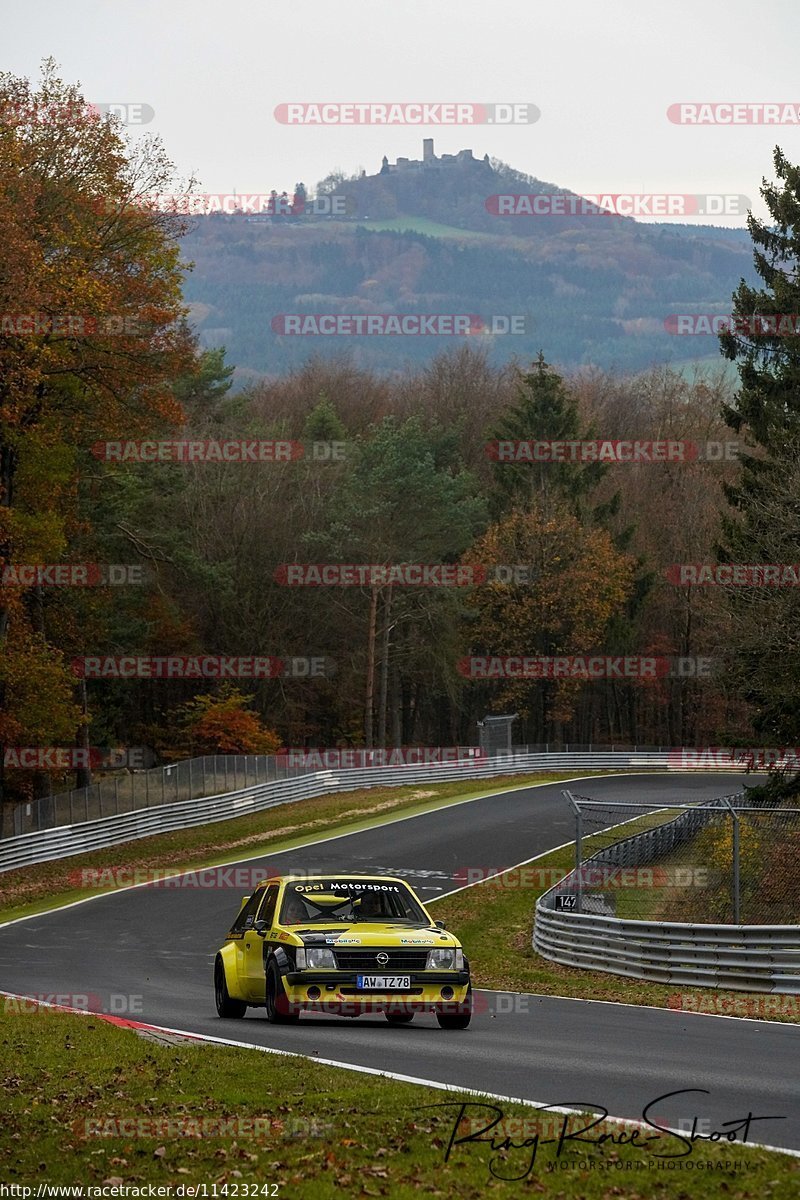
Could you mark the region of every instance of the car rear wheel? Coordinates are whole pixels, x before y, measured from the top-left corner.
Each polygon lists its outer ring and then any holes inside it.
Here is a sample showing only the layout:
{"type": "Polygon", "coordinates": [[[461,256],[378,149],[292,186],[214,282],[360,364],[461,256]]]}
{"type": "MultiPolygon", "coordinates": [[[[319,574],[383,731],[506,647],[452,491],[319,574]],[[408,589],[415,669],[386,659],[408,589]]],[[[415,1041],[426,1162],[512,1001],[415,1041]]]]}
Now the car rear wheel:
{"type": "Polygon", "coordinates": [[[414,1017],[414,1012],[407,1012],[386,1010],[384,1015],[389,1023],[399,1025],[410,1023],[414,1017]]]}
{"type": "Polygon", "coordinates": [[[241,1018],[245,1015],[247,1006],[245,1002],[232,998],[228,992],[224,966],[222,960],[218,958],[215,964],[214,976],[215,996],[216,1009],[220,1018],[241,1018]]]}
{"type": "Polygon", "coordinates": [[[299,1020],[299,1014],[292,1011],[287,1000],[276,962],[272,958],[267,965],[265,992],[265,1005],[267,1020],[272,1024],[293,1023],[299,1020]]]}
{"type": "Polygon", "coordinates": [[[463,1030],[469,1026],[472,1014],[472,990],[470,985],[463,1003],[454,1007],[451,1011],[445,1012],[437,1011],[436,1016],[441,1029],[463,1030]]]}

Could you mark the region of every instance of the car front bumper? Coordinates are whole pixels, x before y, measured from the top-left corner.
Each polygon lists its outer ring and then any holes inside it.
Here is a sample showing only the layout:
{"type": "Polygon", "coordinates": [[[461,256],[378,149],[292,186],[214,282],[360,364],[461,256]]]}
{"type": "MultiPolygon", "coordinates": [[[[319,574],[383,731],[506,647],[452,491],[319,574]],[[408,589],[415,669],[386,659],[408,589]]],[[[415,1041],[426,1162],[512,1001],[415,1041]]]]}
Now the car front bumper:
{"type": "Polygon", "coordinates": [[[470,978],[469,971],[438,971],[410,973],[410,985],[409,989],[381,991],[358,989],[356,972],[330,970],[308,971],[290,971],[283,978],[287,999],[290,1005],[297,1010],[308,1009],[346,1015],[385,1011],[410,1012],[432,1011],[445,1013],[455,1011],[467,1000],[470,978]]]}

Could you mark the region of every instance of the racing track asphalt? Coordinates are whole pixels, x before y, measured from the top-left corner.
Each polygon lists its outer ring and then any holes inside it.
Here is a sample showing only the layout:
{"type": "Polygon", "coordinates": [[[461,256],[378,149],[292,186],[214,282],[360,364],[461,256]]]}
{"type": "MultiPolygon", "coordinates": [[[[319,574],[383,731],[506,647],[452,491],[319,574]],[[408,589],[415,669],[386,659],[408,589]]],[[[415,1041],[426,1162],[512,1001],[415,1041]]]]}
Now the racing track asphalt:
{"type": "MultiPolygon", "coordinates": [[[[239,895],[252,888],[149,886],[133,888],[0,927],[0,989],[25,996],[93,994],[105,1008],[121,995],[136,1019],[170,1028],[286,1050],[496,1094],[571,1107],[604,1108],[614,1116],[638,1119],[647,1103],[660,1124],[681,1125],[695,1115],[715,1128],[751,1114],[774,1118],[753,1123],[749,1140],[800,1150],[800,1030],[789,1024],[721,1018],[670,1010],[483,991],[476,994],[476,1014],[468,1032],[441,1031],[432,1016],[417,1017],[410,1027],[390,1027],[382,1017],[349,1019],[304,1015],[296,1027],[270,1027],[260,1010],[250,1010],[243,1021],[220,1021],[214,1011],[211,971],[213,957],[237,909],[239,895]],[[664,1100],[658,1098],[683,1088],[708,1090],[664,1100]]],[[[571,840],[574,820],[558,783],[497,794],[296,849],[247,860],[246,867],[402,874],[428,901],[463,884],[465,867],[503,869],[571,840]]],[[[598,799],[696,802],[738,790],[744,776],[651,774],[595,777],[573,787],[598,799]]],[[[120,850],[120,865],[131,865],[131,850],[120,850]]],[[[621,810],[609,823],[632,816],[621,810]]]]}

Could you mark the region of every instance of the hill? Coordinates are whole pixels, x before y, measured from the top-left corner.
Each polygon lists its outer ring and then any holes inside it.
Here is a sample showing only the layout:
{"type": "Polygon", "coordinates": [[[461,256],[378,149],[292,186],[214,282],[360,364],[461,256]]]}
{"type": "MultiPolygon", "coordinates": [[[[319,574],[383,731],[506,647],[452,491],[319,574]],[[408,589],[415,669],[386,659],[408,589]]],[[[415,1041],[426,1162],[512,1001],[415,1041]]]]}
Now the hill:
{"type": "Polygon", "coordinates": [[[196,266],[185,289],[204,346],[225,345],[240,374],[278,374],[316,354],[341,356],[347,350],[357,366],[389,371],[430,359],[460,335],[403,336],[336,332],[295,336],[286,332],[281,314],[474,314],[467,335],[489,345],[492,360],[529,359],[542,347],[550,361],[566,367],[590,364],[636,371],[654,363],[702,360],[718,353],[715,336],[677,336],[664,327],[669,314],[729,312],[731,294],[741,277],[752,278],[751,246],[747,231],[710,226],[650,224],[611,214],[496,216],[493,195],[529,195],[569,198],[571,193],[465,151],[455,157],[384,165],[375,175],[350,178],[332,174],[318,186],[316,197],[344,215],[295,214],[198,216],[183,245],[196,266]],[[515,318],[516,332],[504,332],[510,321],[492,322],[492,316],[515,318]]]}

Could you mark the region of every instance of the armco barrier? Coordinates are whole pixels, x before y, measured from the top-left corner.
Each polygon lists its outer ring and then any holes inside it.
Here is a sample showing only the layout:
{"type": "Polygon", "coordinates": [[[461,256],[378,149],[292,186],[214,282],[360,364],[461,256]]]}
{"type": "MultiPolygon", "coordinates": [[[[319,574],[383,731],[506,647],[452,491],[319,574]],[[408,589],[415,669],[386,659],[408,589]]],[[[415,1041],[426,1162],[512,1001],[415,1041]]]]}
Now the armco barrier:
{"type": "MultiPolygon", "coordinates": [[[[555,909],[555,895],[570,890],[570,881],[581,883],[573,872],[540,897],[535,907],[533,949],[544,957],[562,965],[593,969],[653,982],[725,988],[734,990],[800,994],[800,925],[740,925],[627,920],[594,913],[555,909]]],[[[701,808],[687,810],[672,821],[623,839],[581,862],[581,873],[591,866],[645,866],[694,836],[706,823],[726,816],[725,800],[721,799],[701,808]]]]}
{"type": "MultiPolygon", "coordinates": [[[[226,820],[240,815],[326,793],[379,786],[393,786],[426,781],[446,781],[458,778],[477,779],[542,771],[572,771],[629,769],[640,770],[664,770],[674,766],[674,752],[620,751],[615,752],[514,754],[436,764],[321,771],[287,780],[260,784],[237,792],[148,808],[0,840],[0,872],[35,863],[58,859],[170,831],[226,820]]],[[[730,769],[742,770],[735,763],[730,769]]]]}
{"type": "Polygon", "coordinates": [[[556,912],[541,905],[541,897],[536,908],[533,947],[542,956],[563,965],[600,970],[652,982],[726,988],[736,990],[800,994],[800,926],[742,926],[625,920],[583,913],[556,912]]]}

